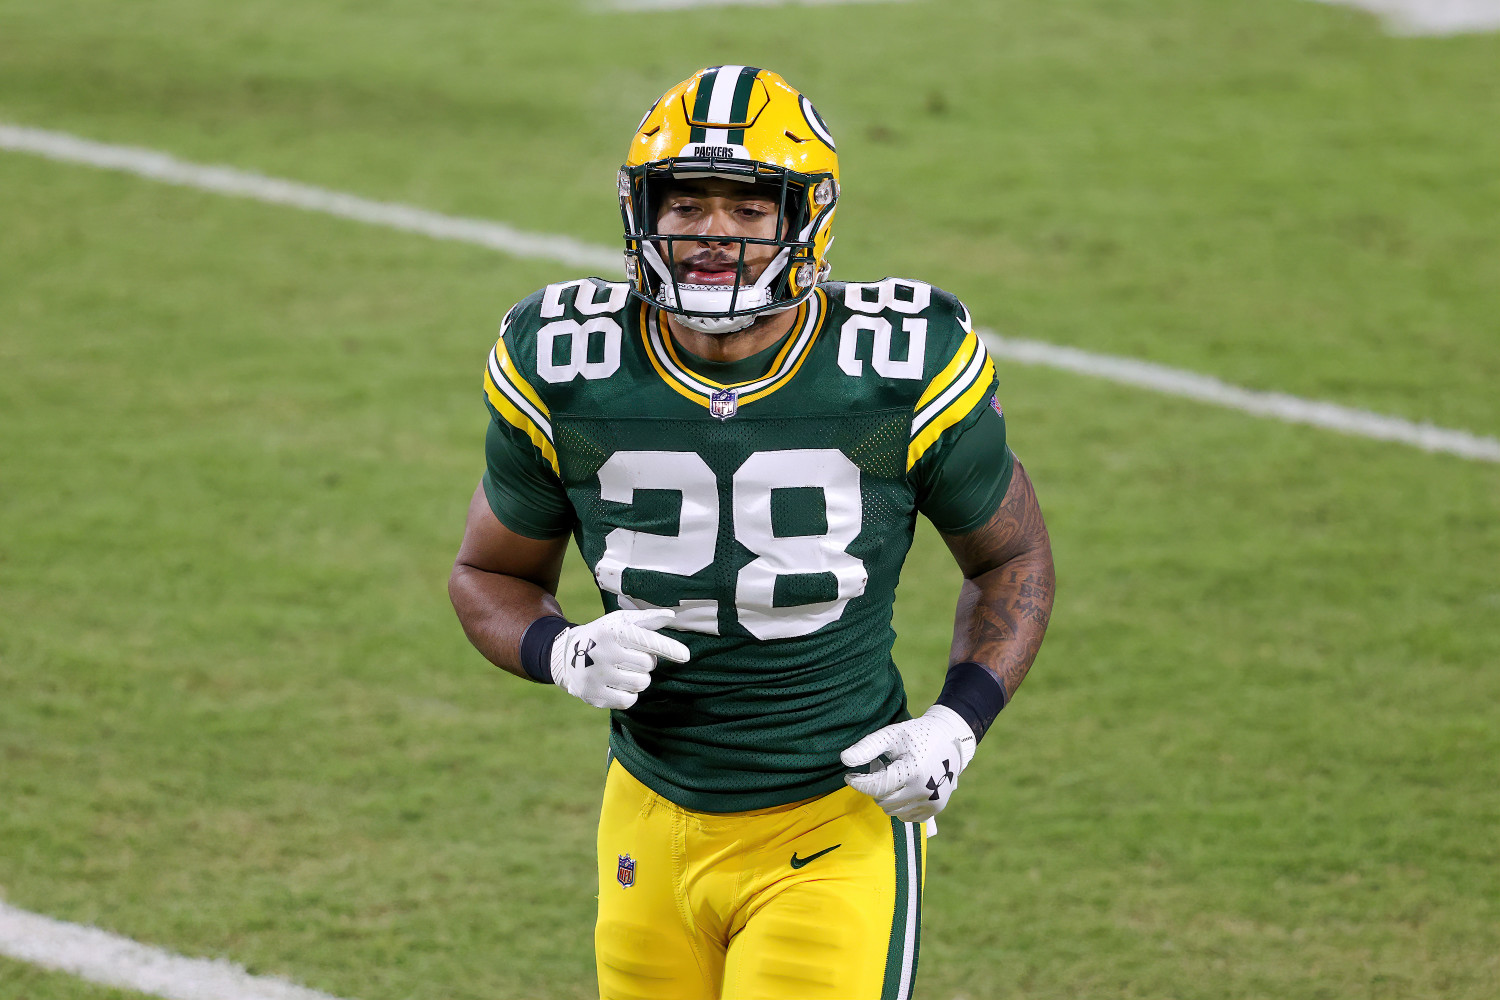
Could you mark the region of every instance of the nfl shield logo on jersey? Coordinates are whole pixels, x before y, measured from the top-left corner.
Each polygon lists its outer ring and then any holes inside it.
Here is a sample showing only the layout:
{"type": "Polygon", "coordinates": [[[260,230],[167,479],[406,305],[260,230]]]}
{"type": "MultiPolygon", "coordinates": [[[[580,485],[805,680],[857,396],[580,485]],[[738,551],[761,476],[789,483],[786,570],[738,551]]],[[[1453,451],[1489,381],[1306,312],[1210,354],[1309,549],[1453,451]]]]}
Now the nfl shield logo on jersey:
{"type": "Polygon", "coordinates": [[[710,413],[721,421],[733,416],[737,411],[737,393],[731,389],[724,389],[713,392],[710,397],[709,405],[710,413]]]}
{"type": "Polygon", "coordinates": [[[629,854],[618,855],[617,878],[622,887],[627,888],[634,886],[636,862],[629,854]]]}

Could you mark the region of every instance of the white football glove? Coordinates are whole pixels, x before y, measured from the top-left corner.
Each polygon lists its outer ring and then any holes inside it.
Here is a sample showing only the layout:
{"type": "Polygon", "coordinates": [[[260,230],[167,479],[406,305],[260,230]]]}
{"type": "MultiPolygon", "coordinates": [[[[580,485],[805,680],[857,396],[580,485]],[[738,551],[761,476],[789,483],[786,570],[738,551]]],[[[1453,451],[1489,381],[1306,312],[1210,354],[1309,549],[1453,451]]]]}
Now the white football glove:
{"type": "Polygon", "coordinates": [[[682,642],[657,634],[656,630],[668,625],[676,618],[673,610],[617,610],[585,624],[572,626],[558,634],[551,649],[550,670],[556,686],[597,708],[626,709],[635,704],[641,691],[647,688],[659,656],[677,662],[686,662],[691,654],[682,642]]]}
{"type": "Polygon", "coordinates": [[[890,725],[870,734],[840,754],[843,765],[852,769],[875,762],[870,773],[847,773],[844,780],[851,787],[872,797],[888,815],[904,822],[927,822],[946,806],[961,773],[973,757],[977,739],[968,724],[954,710],[942,705],[934,705],[920,717],[890,725]]]}

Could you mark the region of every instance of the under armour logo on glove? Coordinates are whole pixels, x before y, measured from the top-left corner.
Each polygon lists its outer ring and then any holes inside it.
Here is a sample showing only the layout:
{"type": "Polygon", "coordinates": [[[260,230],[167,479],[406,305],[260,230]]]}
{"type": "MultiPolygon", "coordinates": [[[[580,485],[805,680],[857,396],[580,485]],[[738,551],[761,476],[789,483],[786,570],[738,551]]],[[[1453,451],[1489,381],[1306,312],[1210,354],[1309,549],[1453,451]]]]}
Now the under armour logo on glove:
{"type": "Polygon", "coordinates": [[[550,651],[550,671],[557,686],[595,707],[621,710],[630,708],[649,685],[660,658],[680,663],[689,660],[690,650],[682,642],[660,634],[656,630],[670,626],[676,615],[669,609],[615,611],[587,624],[571,626],[557,636],[550,651]]]}
{"type": "Polygon", "coordinates": [[[926,786],[932,793],[928,798],[932,801],[938,801],[940,797],[940,789],[945,782],[951,783],[955,782],[955,776],[950,767],[950,759],[943,759],[944,773],[942,777],[933,777],[928,779],[926,786]]]}
{"type": "Polygon", "coordinates": [[[851,787],[872,797],[888,815],[905,822],[925,822],[945,807],[957,784],[958,776],[972,758],[976,741],[972,728],[955,711],[943,705],[933,705],[923,716],[887,726],[865,737],[842,753],[842,763],[849,768],[861,767],[882,758],[889,762],[882,768],[871,768],[870,773],[847,773],[844,780],[851,787]]]}

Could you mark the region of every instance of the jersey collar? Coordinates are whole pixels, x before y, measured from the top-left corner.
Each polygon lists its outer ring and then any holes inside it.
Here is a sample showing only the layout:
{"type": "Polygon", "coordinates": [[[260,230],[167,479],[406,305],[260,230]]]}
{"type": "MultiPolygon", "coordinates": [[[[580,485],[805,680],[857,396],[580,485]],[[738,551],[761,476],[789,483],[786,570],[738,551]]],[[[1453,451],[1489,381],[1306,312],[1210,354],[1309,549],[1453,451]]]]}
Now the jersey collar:
{"type": "Polygon", "coordinates": [[[723,384],[694,373],[681,361],[666,325],[665,314],[659,310],[643,305],[639,324],[646,353],[653,367],[670,388],[707,409],[710,404],[710,396],[731,389],[741,406],[769,395],[790,382],[810,353],[821,329],[827,310],[827,301],[823,290],[819,288],[800,307],[790,335],[764,375],[746,382],[723,384]]]}

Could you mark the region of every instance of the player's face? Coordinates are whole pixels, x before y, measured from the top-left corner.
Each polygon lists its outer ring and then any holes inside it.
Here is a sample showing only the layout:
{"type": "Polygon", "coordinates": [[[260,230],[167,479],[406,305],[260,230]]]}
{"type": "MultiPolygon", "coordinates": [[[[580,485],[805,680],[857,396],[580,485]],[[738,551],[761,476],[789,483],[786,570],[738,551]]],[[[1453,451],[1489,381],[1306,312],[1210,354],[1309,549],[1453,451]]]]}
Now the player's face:
{"type": "MultiPolygon", "coordinates": [[[[713,237],[727,237],[776,239],[779,195],[763,187],[717,178],[677,182],[665,191],[657,219],[658,234],[699,238],[671,241],[672,264],[679,283],[731,285],[735,280],[741,244],[713,237]]],[[[745,244],[745,273],[739,276],[742,283],[754,282],[779,251],[775,245],[745,244]]]]}

